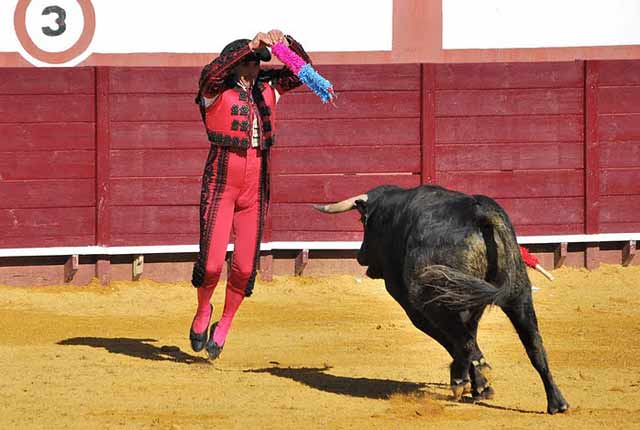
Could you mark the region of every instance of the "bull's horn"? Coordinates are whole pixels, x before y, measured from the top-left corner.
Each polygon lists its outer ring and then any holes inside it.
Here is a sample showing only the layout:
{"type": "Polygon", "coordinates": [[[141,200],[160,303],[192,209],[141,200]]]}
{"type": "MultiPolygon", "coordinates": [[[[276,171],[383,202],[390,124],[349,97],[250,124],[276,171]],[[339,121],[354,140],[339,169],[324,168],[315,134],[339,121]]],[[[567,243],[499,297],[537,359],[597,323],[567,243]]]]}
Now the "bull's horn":
{"type": "Polygon", "coordinates": [[[315,209],[325,213],[330,213],[332,214],[345,212],[351,210],[355,208],[355,201],[360,200],[367,201],[367,194],[361,194],[339,202],[331,204],[323,205],[313,205],[315,209]]]}
{"type": "Polygon", "coordinates": [[[552,281],[554,280],[554,278],[552,274],[547,271],[541,266],[538,263],[535,267],[535,269],[539,271],[541,273],[547,278],[552,281]]]}

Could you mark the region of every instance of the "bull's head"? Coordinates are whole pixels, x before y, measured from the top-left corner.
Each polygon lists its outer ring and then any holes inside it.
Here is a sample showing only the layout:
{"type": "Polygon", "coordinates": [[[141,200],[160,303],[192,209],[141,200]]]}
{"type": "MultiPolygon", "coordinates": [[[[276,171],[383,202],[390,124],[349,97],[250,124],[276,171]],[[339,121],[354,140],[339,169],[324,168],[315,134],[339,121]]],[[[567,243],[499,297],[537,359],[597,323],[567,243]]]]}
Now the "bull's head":
{"type": "Polygon", "coordinates": [[[368,266],[367,275],[371,278],[377,279],[383,277],[383,267],[381,233],[382,231],[374,218],[374,212],[372,203],[369,199],[368,194],[361,194],[336,203],[324,205],[314,205],[314,208],[325,213],[334,214],[346,212],[356,208],[360,214],[360,219],[363,225],[364,231],[364,235],[362,244],[357,256],[358,263],[363,266],[368,266]]]}

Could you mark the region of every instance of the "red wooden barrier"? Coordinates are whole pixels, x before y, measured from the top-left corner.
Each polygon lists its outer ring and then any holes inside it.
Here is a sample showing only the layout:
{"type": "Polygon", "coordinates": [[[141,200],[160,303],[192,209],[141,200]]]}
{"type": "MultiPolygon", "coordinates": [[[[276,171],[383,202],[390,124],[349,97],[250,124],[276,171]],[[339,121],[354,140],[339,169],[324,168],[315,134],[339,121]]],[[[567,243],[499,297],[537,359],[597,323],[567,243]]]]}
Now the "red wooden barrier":
{"type": "MultiPolygon", "coordinates": [[[[559,63],[463,64],[324,66],[319,71],[336,85],[337,107],[322,104],[304,88],[283,96],[279,107],[277,142],[272,153],[272,202],[265,239],[277,241],[320,240],[360,240],[362,233],[356,213],[327,217],[315,212],[309,204],[339,200],[385,183],[409,187],[424,183],[435,183],[464,191],[494,196],[509,211],[520,235],[640,232],[640,61],[578,62],[559,63]]],[[[78,245],[149,245],[197,243],[200,178],[209,147],[193,97],[200,70],[196,68],[0,69],[0,248],[78,245]]]]}

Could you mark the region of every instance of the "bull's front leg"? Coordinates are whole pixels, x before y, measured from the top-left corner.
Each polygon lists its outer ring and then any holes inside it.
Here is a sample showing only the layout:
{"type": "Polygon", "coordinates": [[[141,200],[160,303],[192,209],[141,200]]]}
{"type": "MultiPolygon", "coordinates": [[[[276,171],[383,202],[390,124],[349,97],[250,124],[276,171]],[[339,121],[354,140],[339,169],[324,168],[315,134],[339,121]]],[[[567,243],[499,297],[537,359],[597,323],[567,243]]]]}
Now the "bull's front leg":
{"type": "Polygon", "coordinates": [[[547,409],[547,413],[552,414],[568,411],[569,405],[562,395],[559,389],[553,380],[549,367],[545,349],[538,328],[536,314],[530,297],[525,297],[519,301],[503,308],[503,310],[509,318],[514,326],[524,346],[532,364],[539,374],[544,385],[548,404],[547,409]]]}

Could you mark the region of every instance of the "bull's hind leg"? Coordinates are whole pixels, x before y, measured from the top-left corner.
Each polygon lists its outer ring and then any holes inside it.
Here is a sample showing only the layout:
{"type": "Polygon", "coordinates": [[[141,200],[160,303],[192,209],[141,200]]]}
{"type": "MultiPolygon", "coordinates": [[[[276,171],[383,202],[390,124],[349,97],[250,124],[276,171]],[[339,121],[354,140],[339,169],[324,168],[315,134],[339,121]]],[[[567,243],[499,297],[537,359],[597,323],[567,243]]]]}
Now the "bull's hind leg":
{"type": "Polygon", "coordinates": [[[547,410],[549,414],[553,414],[566,411],[569,407],[568,403],[564,399],[559,389],[554,382],[549,367],[545,349],[538,328],[537,320],[530,295],[524,297],[519,301],[511,304],[503,310],[511,321],[515,328],[525,348],[531,362],[539,374],[543,382],[547,398],[548,405],[547,410]]]}
{"type": "MultiPolygon", "coordinates": [[[[455,358],[458,350],[456,343],[451,341],[448,334],[435,324],[419,312],[412,310],[407,310],[407,314],[414,326],[435,340],[446,349],[452,358],[455,358]]],[[[452,389],[455,397],[459,398],[464,394],[472,393],[473,389],[471,380],[468,375],[460,380],[456,380],[452,373],[451,378],[452,389]]],[[[479,351],[476,356],[481,357],[482,355],[479,351]]],[[[453,369],[453,365],[452,363],[451,369],[453,369]]]]}
{"type": "Polygon", "coordinates": [[[473,312],[467,311],[461,313],[461,316],[473,337],[476,341],[474,349],[472,353],[472,360],[469,368],[470,392],[475,400],[490,399],[496,394],[490,384],[491,380],[490,373],[491,367],[486,361],[477,343],[477,332],[479,321],[484,311],[484,308],[473,312]]]}
{"type": "Polygon", "coordinates": [[[477,346],[476,340],[473,334],[463,320],[460,312],[449,310],[438,305],[432,303],[424,305],[422,314],[424,318],[444,336],[448,345],[448,350],[453,359],[450,368],[450,384],[453,396],[458,401],[464,393],[469,391],[471,383],[469,376],[470,372],[471,363],[475,357],[481,357],[482,355],[477,346]]]}

